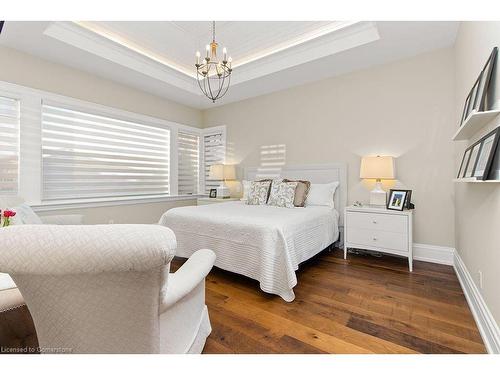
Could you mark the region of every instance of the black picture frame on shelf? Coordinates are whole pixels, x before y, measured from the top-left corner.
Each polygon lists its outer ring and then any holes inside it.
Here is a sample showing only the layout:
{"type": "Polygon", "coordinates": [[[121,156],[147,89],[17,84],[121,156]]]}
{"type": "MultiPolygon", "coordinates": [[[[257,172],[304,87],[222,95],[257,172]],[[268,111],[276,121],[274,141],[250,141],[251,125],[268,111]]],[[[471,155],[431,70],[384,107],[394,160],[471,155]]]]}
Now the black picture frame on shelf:
{"type": "Polygon", "coordinates": [[[491,167],[493,163],[495,152],[497,148],[500,136],[500,127],[498,127],[487,134],[480,139],[476,144],[480,144],[479,152],[476,164],[474,168],[472,177],[475,177],[479,180],[484,180],[488,179],[489,174],[491,167]]]}
{"type": "Polygon", "coordinates": [[[494,47],[485,64],[468,95],[465,101],[461,120],[459,125],[460,127],[473,111],[480,112],[489,109],[490,105],[487,100],[492,78],[493,72],[495,68],[498,52],[498,47],[494,47]]]}
{"type": "Polygon", "coordinates": [[[488,174],[487,179],[489,180],[493,180],[497,181],[500,180],[500,139],[497,144],[496,149],[493,156],[491,165],[488,174]]]}
{"type": "Polygon", "coordinates": [[[462,177],[467,178],[473,177],[474,170],[477,164],[478,158],[480,151],[481,145],[478,141],[468,148],[470,151],[470,155],[468,163],[465,169],[464,176],[462,177]]]}
{"type": "Polygon", "coordinates": [[[478,92],[481,79],[483,75],[482,71],[479,76],[476,80],[472,88],[470,93],[471,97],[470,104],[469,102],[468,115],[469,115],[474,111],[476,110],[477,104],[480,100],[478,100],[479,97],[478,92]]]}
{"type": "Polygon", "coordinates": [[[487,102],[488,97],[488,93],[492,84],[492,78],[493,74],[496,64],[498,52],[498,47],[494,47],[481,73],[483,76],[483,81],[480,86],[478,93],[478,98],[480,98],[477,104],[476,111],[485,111],[490,109],[490,103],[487,102]]]}
{"type": "Polygon", "coordinates": [[[464,177],[466,168],[468,164],[470,156],[470,148],[467,148],[464,152],[464,154],[462,160],[457,177],[458,179],[464,177]]]}
{"type": "Polygon", "coordinates": [[[468,109],[470,101],[471,94],[470,91],[467,97],[465,102],[462,116],[461,120],[460,125],[466,120],[468,113],[468,109]]]}

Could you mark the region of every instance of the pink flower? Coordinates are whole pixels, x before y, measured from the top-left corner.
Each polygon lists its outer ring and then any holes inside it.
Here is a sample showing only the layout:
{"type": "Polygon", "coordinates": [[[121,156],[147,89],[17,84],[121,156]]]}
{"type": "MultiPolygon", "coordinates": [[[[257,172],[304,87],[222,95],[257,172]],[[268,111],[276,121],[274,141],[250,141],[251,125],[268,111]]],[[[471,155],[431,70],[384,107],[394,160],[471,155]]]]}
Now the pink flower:
{"type": "Polygon", "coordinates": [[[6,210],[3,212],[3,216],[6,218],[14,217],[16,214],[17,213],[11,210],[6,210]]]}

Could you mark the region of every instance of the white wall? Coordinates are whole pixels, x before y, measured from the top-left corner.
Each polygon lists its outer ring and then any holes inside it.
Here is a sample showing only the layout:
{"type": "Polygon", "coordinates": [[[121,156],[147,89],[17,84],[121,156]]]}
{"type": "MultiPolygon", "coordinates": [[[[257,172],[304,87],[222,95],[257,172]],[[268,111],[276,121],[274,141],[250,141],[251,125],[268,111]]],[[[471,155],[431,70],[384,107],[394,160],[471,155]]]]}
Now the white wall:
{"type": "MultiPolygon", "coordinates": [[[[201,111],[101,78],[82,71],[51,62],[8,48],[0,46],[0,80],[75,98],[112,107],[155,117],[192,126],[201,127],[202,120],[201,111]]],[[[73,213],[84,213],[86,217],[86,223],[106,223],[111,219],[118,223],[122,222],[137,223],[154,223],[159,220],[161,213],[172,207],[188,204],[195,204],[194,200],[189,201],[174,201],[150,204],[140,204],[94,208],[67,211],[73,213]]],[[[57,212],[45,212],[40,215],[54,214],[57,212]]]]}
{"type": "Polygon", "coordinates": [[[397,62],[242,101],[203,111],[204,126],[226,124],[229,148],[229,160],[244,166],[259,166],[261,146],[286,145],[286,164],[326,163],[340,161],[348,163],[348,199],[350,203],[356,200],[367,202],[369,198],[367,186],[359,178],[360,157],[364,155],[392,155],[397,157],[396,164],[397,175],[401,185],[413,190],[413,200],[416,205],[414,233],[415,242],[454,247],[454,213],[452,180],[454,176],[453,144],[450,139],[454,129],[454,65],[452,49],[444,49],[397,62]]]}
{"type": "MultiPolygon", "coordinates": [[[[500,296],[499,292],[500,280],[500,184],[471,184],[461,183],[455,185],[455,195],[456,213],[455,217],[456,231],[456,248],[467,267],[490,310],[498,323],[500,323],[500,296]],[[483,289],[479,289],[479,270],[483,273],[483,289]]],[[[457,37],[455,48],[456,71],[455,120],[455,126],[457,128],[465,99],[486,61],[494,46],[500,46],[500,22],[462,22],[457,37]]],[[[500,124],[500,118],[498,117],[470,140],[456,143],[455,152],[455,173],[456,175],[465,148],[500,124]]],[[[500,99],[500,73],[496,81],[496,96],[500,99]]],[[[497,72],[500,67],[497,64],[497,72]]]]}

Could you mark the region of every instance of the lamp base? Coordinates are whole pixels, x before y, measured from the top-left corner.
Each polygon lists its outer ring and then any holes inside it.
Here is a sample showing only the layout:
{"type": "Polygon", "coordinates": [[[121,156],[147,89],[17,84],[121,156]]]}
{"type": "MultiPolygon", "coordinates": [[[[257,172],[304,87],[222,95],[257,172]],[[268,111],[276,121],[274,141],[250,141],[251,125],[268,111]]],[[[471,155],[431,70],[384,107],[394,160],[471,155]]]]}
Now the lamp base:
{"type": "Polygon", "coordinates": [[[217,187],[216,197],[219,198],[230,198],[230,190],[227,186],[223,185],[217,187]]]}
{"type": "Polygon", "coordinates": [[[381,206],[385,207],[387,202],[387,196],[386,192],[382,189],[382,185],[381,182],[376,182],[374,189],[370,192],[370,205],[377,206],[381,206]]]}

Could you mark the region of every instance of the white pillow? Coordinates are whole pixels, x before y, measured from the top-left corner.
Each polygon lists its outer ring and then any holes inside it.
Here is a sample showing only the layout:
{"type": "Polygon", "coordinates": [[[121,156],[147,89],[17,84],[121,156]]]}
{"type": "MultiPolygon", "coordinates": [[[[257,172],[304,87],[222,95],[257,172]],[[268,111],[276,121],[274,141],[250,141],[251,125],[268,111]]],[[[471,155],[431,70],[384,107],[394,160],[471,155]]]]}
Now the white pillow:
{"type": "Polygon", "coordinates": [[[334,195],[337,188],[339,184],[339,181],[325,184],[311,184],[310,189],[304,206],[326,206],[334,208],[334,195]]]}
{"type": "Polygon", "coordinates": [[[43,224],[40,218],[32,209],[29,205],[23,203],[23,204],[11,209],[17,214],[10,220],[12,225],[43,224]]]}
{"type": "Polygon", "coordinates": [[[251,181],[246,180],[242,180],[243,195],[241,199],[239,200],[243,201],[247,201],[251,185],[251,181]]]}

